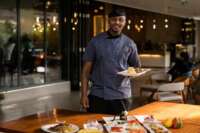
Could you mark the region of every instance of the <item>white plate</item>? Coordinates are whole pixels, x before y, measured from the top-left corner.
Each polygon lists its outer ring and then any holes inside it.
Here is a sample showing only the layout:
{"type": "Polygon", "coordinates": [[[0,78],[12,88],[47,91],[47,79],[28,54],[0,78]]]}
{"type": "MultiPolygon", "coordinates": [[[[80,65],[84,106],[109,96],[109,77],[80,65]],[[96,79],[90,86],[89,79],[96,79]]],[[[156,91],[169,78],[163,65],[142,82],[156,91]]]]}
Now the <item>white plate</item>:
{"type": "MultiPolygon", "coordinates": [[[[116,127],[121,128],[121,131],[119,132],[115,132],[118,133],[127,133],[131,132],[129,130],[130,126],[129,128],[130,124],[129,126],[128,121],[136,120],[136,118],[134,116],[130,115],[128,116],[127,117],[127,122],[126,120],[122,120],[118,119],[121,117],[117,116],[116,116],[114,120],[112,119],[115,117],[103,117],[103,121],[104,120],[106,124],[104,124],[105,127],[107,131],[108,132],[110,133],[112,128],[112,127],[116,127]]],[[[138,123],[132,127],[130,128],[134,129],[135,128],[136,130],[140,128],[142,129],[140,130],[144,130],[144,133],[147,133],[146,129],[139,123],[138,123]]],[[[112,131],[112,133],[116,133],[114,132],[112,131]]]]}
{"type": "MultiPolygon", "coordinates": [[[[120,117],[118,116],[116,116],[114,120],[114,116],[109,116],[111,117],[103,117],[103,121],[104,119],[105,123],[109,124],[110,123],[117,123],[115,124],[122,123],[126,123],[126,120],[120,120],[120,117]]],[[[127,116],[127,121],[133,120],[137,120],[136,119],[134,116],[130,115],[127,116]]]]}
{"type": "Polygon", "coordinates": [[[139,122],[143,124],[143,125],[149,132],[150,133],[156,133],[151,127],[150,125],[153,124],[162,129],[163,133],[171,133],[167,128],[162,125],[160,121],[148,115],[135,115],[135,117],[139,122]]]}
{"type": "Polygon", "coordinates": [[[102,132],[103,132],[103,126],[100,124],[99,124],[97,120],[92,120],[94,121],[88,121],[88,122],[83,124],[84,129],[96,129],[102,132]]]}
{"type": "Polygon", "coordinates": [[[116,73],[123,76],[132,77],[134,78],[142,75],[151,70],[152,69],[146,69],[142,68],[141,70],[142,71],[134,74],[128,73],[128,70],[126,70],[116,73]]]}
{"type": "Polygon", "coordinates": [[[161,129],[162,129],[162,133],[171,133],[169,130],[162,125],[157,123],[143,123],[144,127],[150,132],[148,133],[156,133],[151,127],[151,126],[149,125],[154,124],[161,129]]]}
{"type": "MultiPolygon", "coordinates": [[[[41,129],[46,132],[49,133],[57,133],[59,132],[54,132],[49,130],[49,128],[53,127],[59,124],[57,123],[53,124],[47,124],[42,126],[41,129]]],[[[69,126],[71,126],[74,130],[71,132],[69,133],[77,133],[75,132],[79,131],[79,127],[77,125],[73,124],[69,124],[69,126]]]]}
{"type": "Polygon", "coordinates": [[[149,115],[134,115],[137,120],[141,123],[142,123],[146,122],[144,121],[154,123],[160,123],[158,124],[162,123],[158,120],[154,118],[149,115]]]}

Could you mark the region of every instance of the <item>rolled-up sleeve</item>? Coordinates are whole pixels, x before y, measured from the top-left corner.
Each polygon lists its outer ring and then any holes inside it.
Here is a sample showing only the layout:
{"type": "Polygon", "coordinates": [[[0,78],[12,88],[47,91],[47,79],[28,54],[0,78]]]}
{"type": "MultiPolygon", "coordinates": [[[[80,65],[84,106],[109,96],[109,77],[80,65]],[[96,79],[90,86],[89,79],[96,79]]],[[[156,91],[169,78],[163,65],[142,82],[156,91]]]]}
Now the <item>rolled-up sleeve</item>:
{"type": "Polygon", "coordinates": [[[131,47],[131,52],[128,58],[128,64],[131,66],[137,67],[141,67],[141,64],[140,59],[138,53],[136,44],[133,42],[132,41],[130,45],[131,47]]]}
{"type": "Polygon", "coordinates": [[[92,41],[90,41],[87,46],[85,52],[83,56],[83,62],[91,61],[92,62],[95,60],[96,56],[96,50],[94,44],[93,45],[92,41]]]}

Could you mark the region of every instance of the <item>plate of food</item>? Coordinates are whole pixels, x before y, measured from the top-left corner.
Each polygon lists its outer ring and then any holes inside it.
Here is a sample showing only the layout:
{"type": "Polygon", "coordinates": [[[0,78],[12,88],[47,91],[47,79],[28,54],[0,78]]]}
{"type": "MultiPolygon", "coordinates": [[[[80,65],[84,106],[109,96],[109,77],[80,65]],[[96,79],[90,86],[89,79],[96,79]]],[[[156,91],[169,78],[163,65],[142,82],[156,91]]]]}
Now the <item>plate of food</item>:
{"type": "Polygon", "coordinates": [[[106,128],[107,132],[112,133],[138,133],[136,132],[141,133],[147,133],[147,131],[145,129],[140,123],[134,116],[128,115],[126,120],[121,120],[120,117],[116,116],[118,117],[103,117],[104,120],[106,124],[104,124],[105,128],[106,128]]]}
{"type": "Polygon", "coordinates": [[[172,133],[170,131],[161,124],[157,123],[143,123],[144,127],[151,133],[172,133]]]}
{"type": "Polygon", "coordinates": [[[160,121],[156,119],[151,115],[134,115],[135,118],[141,123],[147,122],[152,123],[162,123],[160,121]]]}
{"type": "Polygon", "coordinates": [[[103,128],[102,124],[98,123],[98,121],[96,120],[91,120],[87,121],[87,122],[83,124],[83,128],[86,129],[95,129],[99,131],[103,132],[103,128]]]}
{"type": "Polygon", "coordinates": [[[44,132],[51,133],[75,133],[79,131],[79,127],[77,125],[73,124],[69,123],[71,124],[65,123],[56,123],[52,124],[47,124],[42,126],[41,128],[44,132]]]}
{"type": "Polygon", "coordinates": [[[147,132],[144,127],[139,124],[138,122],[133,122],[135,123],[127,123],[119,125],[115,125],[115,124],[112,125],[108,124],[104,124],[105,127],[107,132],[110,133],[147,133],[147,132]]]}
{"type": "Polygon", "coordinates": [[[149,115],[135,115],[135,118],[141,123],[142,123],[143,126],[147,129],[149,133],[170,133],[170,131],[163,125],[162,124],[159,120],[155,119],[153,116],[149,115]]]}
{"type": "Polygon", "coordinates": [[[140,68],[128,67],[128,69],[123,71],[118,72],[117,74],[119,75],[131,77],[137,77],[142,75],[149,71],[150,71],[150,69],[144,68],[140,68]]]}

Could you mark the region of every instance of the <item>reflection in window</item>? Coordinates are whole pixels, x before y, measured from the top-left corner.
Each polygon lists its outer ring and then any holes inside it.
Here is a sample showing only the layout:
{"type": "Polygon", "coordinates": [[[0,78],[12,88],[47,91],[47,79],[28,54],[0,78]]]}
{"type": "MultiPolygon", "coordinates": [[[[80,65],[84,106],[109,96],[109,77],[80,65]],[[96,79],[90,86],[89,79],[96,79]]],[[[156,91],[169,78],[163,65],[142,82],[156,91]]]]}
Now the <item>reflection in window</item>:
{"type": "Polygon", "coordinates": [[[14,87],[18,85],[18,81],[17,83],[18,78],[17,73],[18,69],[18,65],[17,58],[18,58],[16,40],[16,24],[17,26],[16,17],[16,7],[15,9],[16,4],[14,0],[12,2],[10,1],[0,1],[0,13],[1,11],[0,18],[0,88],[5,88],[14,87]]]}
{"type": "Polygon", "coordinates": [[[61,79],[61,74],[60,70],[61,62],[61,52],[59,36],[59,20],[58,9],[59,9],[58,5],[58,1],[53,1],[50,3],[46,5],[48,5],[47,12],[47,40],[48,44],[47,53],[47,74],[46,81],[49,82],[57,81],[61,79]]]}
{"type": "Polygon", "coordinates": [[[16,16],[16,5],[15,0],[9,1],[0,1],[0,39],[0,88],[9,89],[25,86],[29,86],[47,83],[48,82],[53,82],[61,80],[61,72],[60,67],[61,57],[59,35],[59,27],[58,2],[54,1],[55,0],[45,2],[40,0],[33,0],[29,1],[25,0],[21,0],[20,11],[20,35],[18,36],[20,41],[19,45],[17,45],[17,34],[16,29],[17,25],[16,16]]]}
{"type": "Polygon", "coordinates": [[[37,84],[42,84],[48,82],[54,82],[60,80],[60,52],[59,33],[58,24],[59,26],[58,18],[58,14],[56,10],[58,4],[52,1],[48,1],[44,4],[44,1],[33,0],[33,4],[30,2],[27,4],[26,0],[23,0],[22,5],[21,14],[21,32],[22,36],[21,43],[23,47],[22,52],[22,82],[20,82],[24,85],[37,84]],[[46,3],[46,9],[43,8],[46,3]],[[45,13],[46,16],[44,16],[44,11],[45,13]],[[22,38],[25,36],[25,39],[22,38]]]}

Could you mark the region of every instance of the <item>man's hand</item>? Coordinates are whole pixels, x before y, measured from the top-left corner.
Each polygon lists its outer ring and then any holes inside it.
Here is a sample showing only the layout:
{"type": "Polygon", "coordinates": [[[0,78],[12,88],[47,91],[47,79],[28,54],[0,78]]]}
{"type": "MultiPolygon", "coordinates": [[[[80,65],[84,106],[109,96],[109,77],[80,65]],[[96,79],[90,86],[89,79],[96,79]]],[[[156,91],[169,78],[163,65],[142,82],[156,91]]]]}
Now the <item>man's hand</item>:
{"type": "Polygon", "coordinates": [[[92,70],[92,64],[94,63],[90,62],[85,62],[83,66],[83,69],[81,83],[81,100],[80,102],[83,108],[85,109],[89,108],[88,92],[88,84],[90,76],[91,68],[92,70]]]}
{"type": "Polygon", "coordinates": [[[89,101],[88,96],[81,96],[81,101],[80,102],[83,108],[85,109],[89,108],[89,101]]]}

